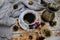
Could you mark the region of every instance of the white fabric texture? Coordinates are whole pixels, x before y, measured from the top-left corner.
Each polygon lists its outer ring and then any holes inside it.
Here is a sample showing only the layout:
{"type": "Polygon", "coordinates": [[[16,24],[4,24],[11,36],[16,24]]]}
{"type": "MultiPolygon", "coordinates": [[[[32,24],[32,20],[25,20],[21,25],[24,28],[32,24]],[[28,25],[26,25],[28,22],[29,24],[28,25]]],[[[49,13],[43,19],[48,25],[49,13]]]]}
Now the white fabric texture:
{"type": "Polygon", "coordinates": [[[4,4],[0,6],[0,40],[6,40],[10,39],[12,34],[11,28],[14,24],[15,25],[16,18],[19,18],[16,16],[19,16],[21,12],[25,10],[23,7],[25,7],[20,3],[19,2],[16,4],[19,4],[18,9],[15,9],[14,11],[13,6],[15,3],[11,3],[13,4],[9,3],[9,1],[4,1],[4,4]]]}

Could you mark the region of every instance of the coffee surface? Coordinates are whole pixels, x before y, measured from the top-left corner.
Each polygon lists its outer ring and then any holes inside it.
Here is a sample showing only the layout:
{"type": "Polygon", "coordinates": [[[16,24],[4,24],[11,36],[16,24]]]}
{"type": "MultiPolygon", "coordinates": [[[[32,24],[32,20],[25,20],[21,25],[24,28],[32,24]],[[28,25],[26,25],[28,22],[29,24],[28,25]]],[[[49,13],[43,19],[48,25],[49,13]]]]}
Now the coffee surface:
{"type": "Polygon", "coordinates": [[[31,13],[28,13],[24,15],[23,19],[29,23],[30,23],[34,22],[35,18],[35,15],[31,13]]]}

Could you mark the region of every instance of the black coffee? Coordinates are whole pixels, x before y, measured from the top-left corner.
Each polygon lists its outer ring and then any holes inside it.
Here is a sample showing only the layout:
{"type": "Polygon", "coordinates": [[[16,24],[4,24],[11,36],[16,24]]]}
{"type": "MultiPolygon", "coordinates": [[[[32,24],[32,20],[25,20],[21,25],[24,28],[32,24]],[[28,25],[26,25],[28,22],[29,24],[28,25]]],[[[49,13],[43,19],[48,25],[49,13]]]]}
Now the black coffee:
{"type": "Polygon", "coordinates": [[[23,19],[29,23],[30,23],[34,22],[35,18],[35,15],[31,13],[28,13],[24,15],[23,19]]]}

